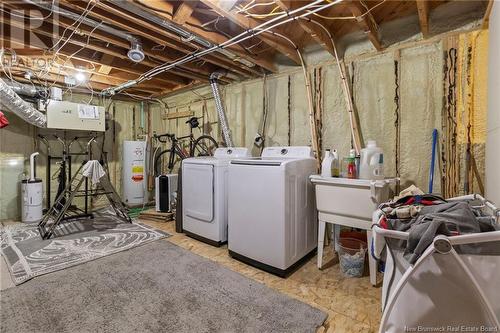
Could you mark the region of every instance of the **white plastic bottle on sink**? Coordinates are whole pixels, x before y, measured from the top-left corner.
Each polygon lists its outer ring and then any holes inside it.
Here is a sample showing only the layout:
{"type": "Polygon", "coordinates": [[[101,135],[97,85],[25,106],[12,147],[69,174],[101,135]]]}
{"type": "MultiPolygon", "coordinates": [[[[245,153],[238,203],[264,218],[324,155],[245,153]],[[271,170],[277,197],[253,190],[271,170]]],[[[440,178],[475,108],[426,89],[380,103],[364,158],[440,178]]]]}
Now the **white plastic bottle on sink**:
{"type": "Polygon", "coordinates": [[[369,140],[366,147],[361,150],[359,177],[359,178],[364,179],[370,179],[377,180],[384,179],[383,164],[383,150],[379,147],[377,147],[375,140],[369,140]]]}
{"type": "Polygon", "coordinates": [[[326,149],[323,160],[321,166],[321,176],[324,177],[332,177],[332,168],[333,156],[330,151],[330,149],[326,149]]]}

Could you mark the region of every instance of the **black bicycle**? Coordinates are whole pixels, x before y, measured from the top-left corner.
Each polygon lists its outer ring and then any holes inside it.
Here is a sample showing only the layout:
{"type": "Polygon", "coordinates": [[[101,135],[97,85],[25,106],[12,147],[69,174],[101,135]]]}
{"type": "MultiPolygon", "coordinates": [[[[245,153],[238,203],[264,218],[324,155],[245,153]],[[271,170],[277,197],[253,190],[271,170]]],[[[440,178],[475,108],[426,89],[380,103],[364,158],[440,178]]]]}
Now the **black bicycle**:
{"type": "Polygon", "coordinates": [[[156,176],[162,174],[162,168],[164,165],[164,157],[167,156],[167,169],[170,174],[172,171],[181,160],[189,157],[202,156],[212,156],[218,146],[217,141],[212,137],[208,135],[202,135],[195,139],[193,132],[193,128],[199,128],[199,117],[191,117],[186,123],[190,128],[190,134],[182,137],[178,137],[174,134],[168,134],[154,135],[154,138],[163,143],[172,142],[169,148],[158,153],[154,156],[154,169],[156,176]],[[188,145],[184,142],[189,139],[188,145]],[[187,145],[189,150],[185,149],[187,145]]]}

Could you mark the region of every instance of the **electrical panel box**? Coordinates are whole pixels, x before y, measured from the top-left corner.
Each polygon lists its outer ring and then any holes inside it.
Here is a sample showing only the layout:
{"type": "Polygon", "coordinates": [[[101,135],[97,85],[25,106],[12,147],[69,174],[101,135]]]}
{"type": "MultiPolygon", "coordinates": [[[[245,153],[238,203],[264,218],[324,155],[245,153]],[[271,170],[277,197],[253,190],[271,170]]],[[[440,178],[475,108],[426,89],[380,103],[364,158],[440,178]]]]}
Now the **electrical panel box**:
{"type": "Polygon", "coordinates": [[[105,131],[105,112],[104,107],[77,103],[66,101],[49,100],[47,107],[47,128],[73,130],[96,131],[105,131]]]}

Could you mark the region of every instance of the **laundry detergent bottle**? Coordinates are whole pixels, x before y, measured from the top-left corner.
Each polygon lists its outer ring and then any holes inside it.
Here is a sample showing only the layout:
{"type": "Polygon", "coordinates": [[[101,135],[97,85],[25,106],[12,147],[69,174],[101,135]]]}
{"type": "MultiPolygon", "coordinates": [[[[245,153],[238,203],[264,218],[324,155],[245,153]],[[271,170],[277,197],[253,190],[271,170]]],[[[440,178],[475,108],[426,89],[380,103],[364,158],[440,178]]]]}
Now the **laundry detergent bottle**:
{"type": "Polygon", "coordinates": [[[384,179],[383,164],[383,152],[381,148],[377,146],[375,141],[369,140],[366,147],[361,150],[360,163],[359,178],[364,179],[368,179],[377,180],[384,179]]]}
{"type": "Polygon", "coordinates": [[[321,176],[324,177],[332,177],[332,168],[333,156],[330,151],[330,149],[326,149],[322,163],[321,168],[321,176]]]}

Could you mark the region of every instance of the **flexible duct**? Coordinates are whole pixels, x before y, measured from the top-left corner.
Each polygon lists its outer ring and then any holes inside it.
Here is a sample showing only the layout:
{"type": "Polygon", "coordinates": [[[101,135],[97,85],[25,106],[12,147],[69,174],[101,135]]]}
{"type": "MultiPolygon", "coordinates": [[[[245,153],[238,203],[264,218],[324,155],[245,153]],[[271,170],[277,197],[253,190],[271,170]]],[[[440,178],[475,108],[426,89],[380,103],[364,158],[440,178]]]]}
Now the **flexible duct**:
{"type": "Polygon", "coordinates": [[[222,134],[227,147],[233,147],[233,143],[225,111],[222,100],[221,99],[217,81],[217,79],[225,74],[219,72],[215,72],[211,74],[209,79],[212,91],[214,97],[215,105],[218,116],[222,134]]]}
{"type": "Polygon", "coordinates": [[[30,96],[28,97],[33,97],[37,96],[39,91],[35,86],[31,85],[24,84],[14,81],[9,81],[5,82],[4,80],[4,83],[10,87],[13,91],[19,95],[30,96]]]}
{"type": "Polygon", "coordinates": [[[46,127],[46,116],[34,108],[28,103],[23,100],[4,80],[0,78],[0,101],[3,106],[8,110],[12,112],[23,119],[29,123],[38,127],[46,127]]]}

